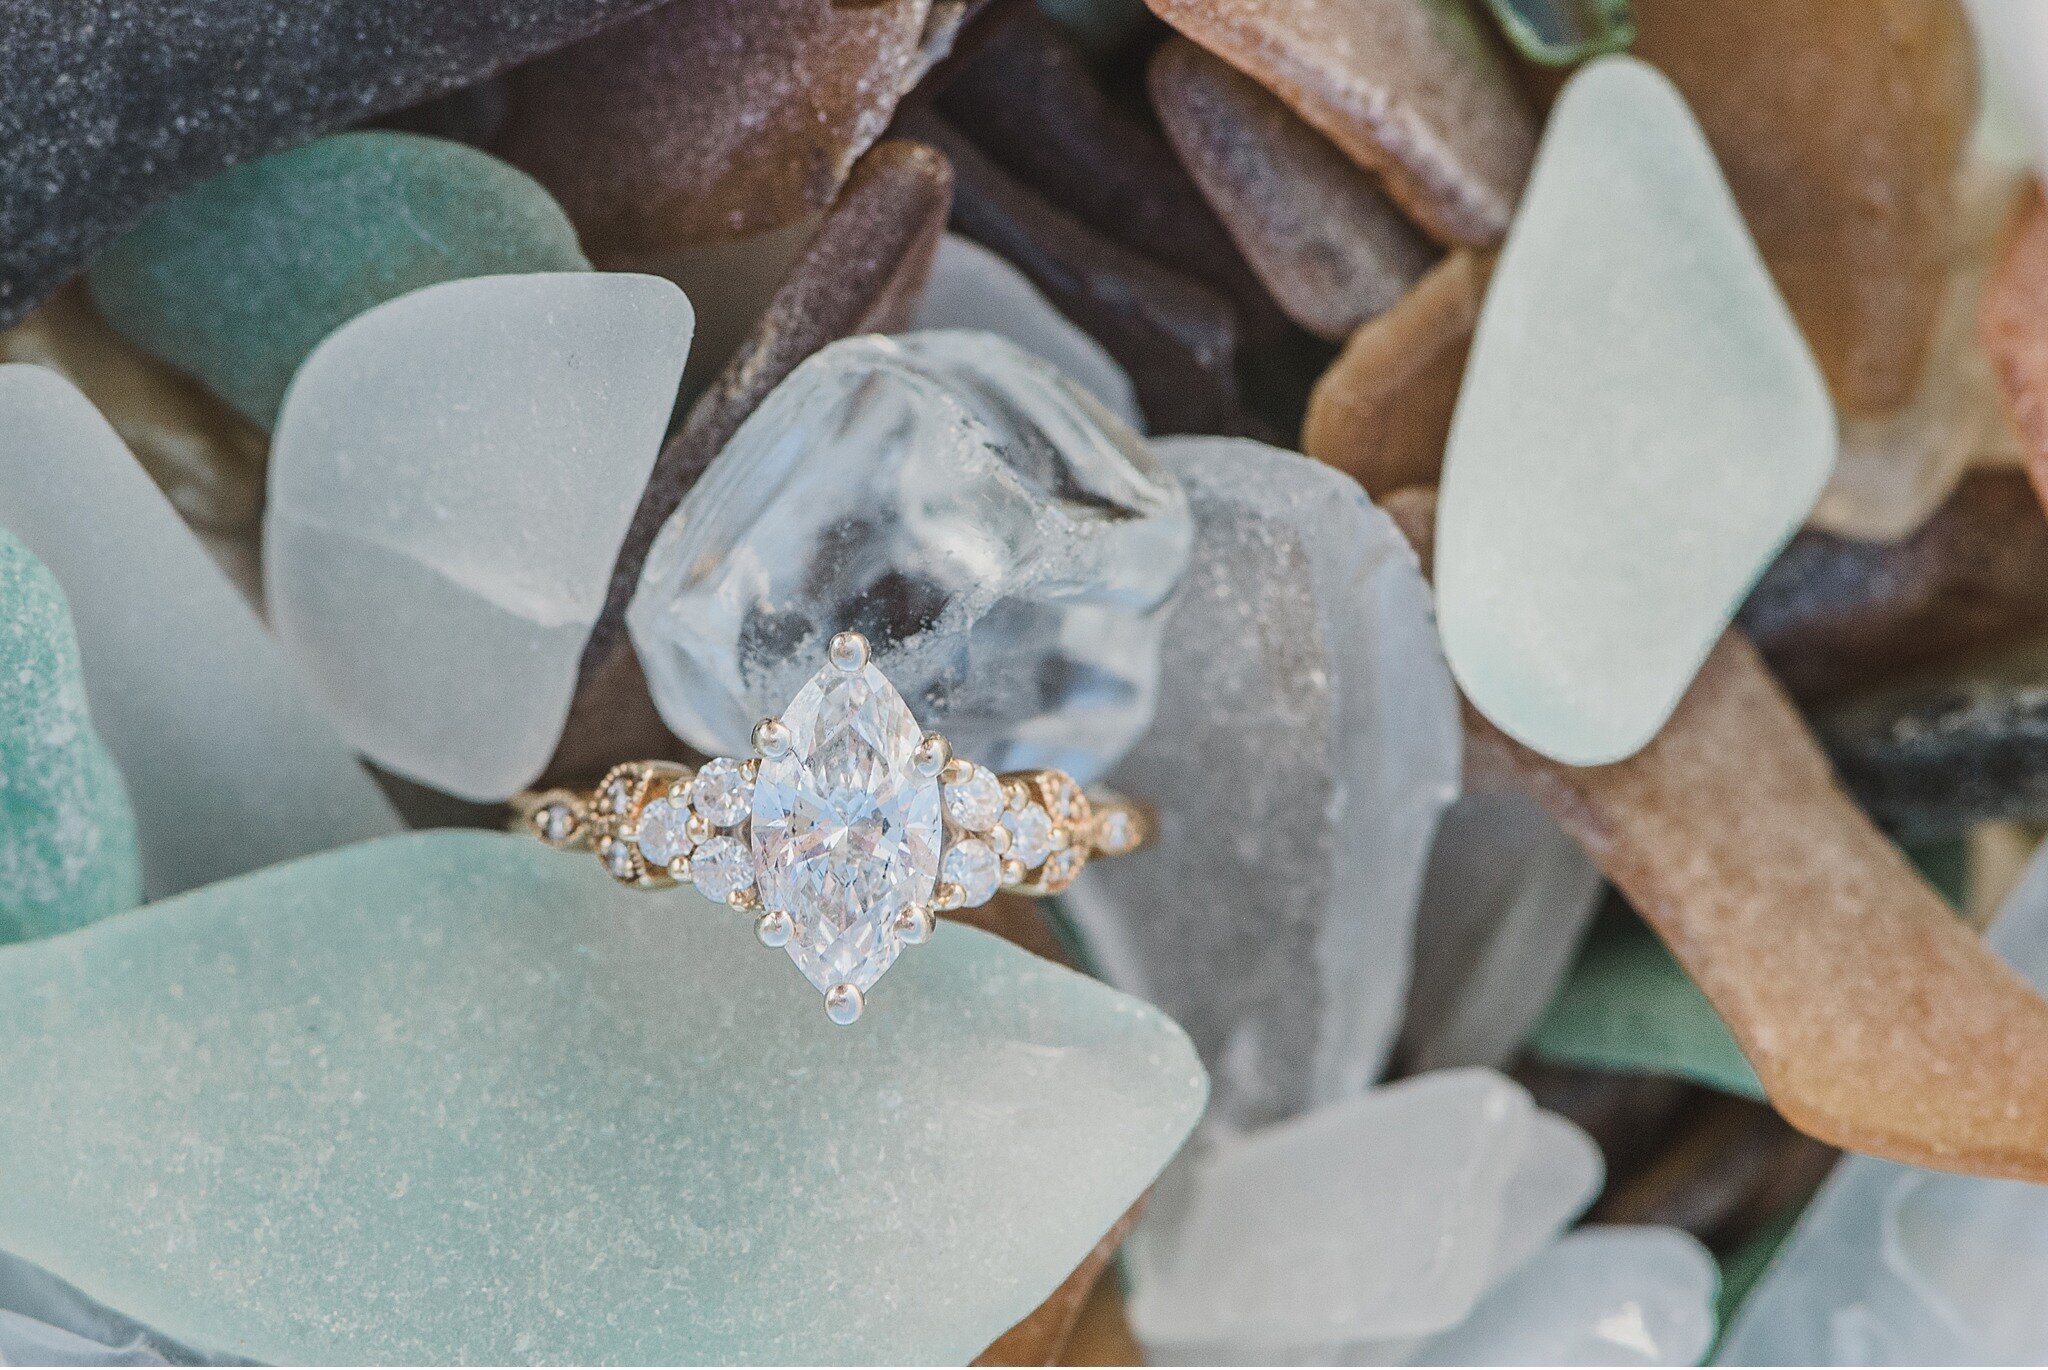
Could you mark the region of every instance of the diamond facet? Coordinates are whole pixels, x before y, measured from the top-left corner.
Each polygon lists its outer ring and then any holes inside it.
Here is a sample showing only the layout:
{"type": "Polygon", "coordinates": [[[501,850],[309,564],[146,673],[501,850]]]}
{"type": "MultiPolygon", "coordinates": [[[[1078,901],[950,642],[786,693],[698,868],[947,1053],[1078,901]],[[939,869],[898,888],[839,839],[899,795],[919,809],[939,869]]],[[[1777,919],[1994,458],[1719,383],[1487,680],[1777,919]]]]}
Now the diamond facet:
{"type": "Polygon", "coordinates": [[[730,758],[718,758],[707,763],[698,773],[691,787],[691,798],[696,810],[717,827],[728,828],[736,825],[746,816],[751,799],[751,788],[742,763],[730,758]]]}
{"type": "Polygon", "coordinates": [[[1000,860],[988,843],[979,839],[967,838],[954,842],[947,850],[943,864],[943,878],[962,887],[965,893],[965,906],[972,907],[985,903],[996,893],[1000,885],[1000,860]]]}
{"type": "Polygon", "coordinates": [[[684,805],[665,796],[650,801],[643,809],[638,824],[638,845],[643,856],[654,866],[666,868],[672,860],[690,853],[692,842],[686,831],[688,812],[684,805]]]}
{"type": "Polygon", "coordinates": [[[965,782],[945,786],[944,797],[947,815],[959,826],[971,832],[985,832],[997,825],[1002,811],[1004,799],[1000,784],[994,773],[986,767],[975,764],[965,782]]]}
{"type": "Polygon", "coordinates": [[[789,913],[797,928],[786,949],[795,964],[821,993],[843,984],[865,992],[892,964],[902,945],[894,920],[905,905],[929,902],[938,877],[942,829],[940,784],[917,773],[913,757],[924,735],[901,696],[871,662],[852,672],[829,664],[808,681],[781,716],[793,743],[785,757],[762,760],[752,796],[752,847],[765,906],[789,913]]]}

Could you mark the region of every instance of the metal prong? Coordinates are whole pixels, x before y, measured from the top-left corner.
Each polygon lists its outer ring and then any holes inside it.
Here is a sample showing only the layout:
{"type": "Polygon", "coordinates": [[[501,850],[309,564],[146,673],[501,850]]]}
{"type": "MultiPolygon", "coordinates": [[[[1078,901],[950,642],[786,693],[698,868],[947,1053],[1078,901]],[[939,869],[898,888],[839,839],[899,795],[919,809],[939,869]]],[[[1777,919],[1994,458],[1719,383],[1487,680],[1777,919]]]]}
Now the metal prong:
{"type": "Polygon", "coordinates": [[[726,901],[731,908],[744,912],[752,912],[761,909],[762,901],[756,886],[750,885],[727,894],[726,901]]]}
{"type": "Polygon", "coordinates": [[[759,757],[766,759],[778,759],[787,755],[792,745],[791,735],[787,727],[777,718],[764,718],[755,726],[752,736],[753,747],[759,757]]]}
{"type": "Polygon", "coordinates": [[[756,921],[755,928],[757,938],[765,947],[778,948],[785,947],[793,935],[794,927],[793,921],[785,911],[775,910],[762,913],[756,921]]]}
{"type": "Polygon", "coordinates": [[[831,639],[828,648],[828,658],[835,667],[847,673],[854,673],[863,669],[869,661],[870,649],[868,641],[860,633],[848,631],[837,634],[831,639]]]}
{"type": "Polygon", "coordinates": [[[1015,858],[1008,858],[1002,862],[1000,870],[1002,883],[1006,886],[1022,885],[1026,877],[1027,870],[1022,861],[1015,858]]]}
{"type": "Polygon", "coordinates": [[[700,812],[692,811],[685,820],[685,832],[693,846],[698,846],[709,840],[715,830],[710,820],[700,812]]]}
{"type": "Polygon", "coordinates": [[[909,945],[920,945],[929,939],[935,927],[935,921],[931,912],[925,905],[912,903],[901,910],[895,918],[895,929],[902,941],[909,945]]]}
{"type": "Polygon", "coordinates": [[[831,987],[824,996],[825,1009],[830,1020],[838,1026],[849,1026],[858,1019],[864,1006],[864,999],[860,990],[851,984],[840,983],[831,987]]]}
{"type": "Polygon", "coordinates": [[[1012,838],[1008,829],[999,825],[982,835],[982,838],[998,856],[1002,856],[1009,850],[1012,838]]]}
{"type": "Polygon", "coordinates": [[[674,857],[668,864],[666,868],[671,878],[681,883],[689,884],[691,880],[688,855],[674,857]]]}
{"type": "Polygon", "coordinates": [[[963,886],[954,882],[941,882],[935,888],[931,903],[933,908],[940,911],[953,911],[964,907],[966,899],[966,892],[963,886]]]}
{"type": "Polygon", "coordinates": [[[947,762],[939,777],[944,785],[963,785],[973,774],[973,765],[964,759],[956,757],[947,762]]]}
{"type": "Polygon", "coordinates": [[[952,757],[950,745],[943,736],[935,732],[927,732],[912,754],[913,765],[919,774],[928,778],[936,778],[945,770],[952,757]]]}

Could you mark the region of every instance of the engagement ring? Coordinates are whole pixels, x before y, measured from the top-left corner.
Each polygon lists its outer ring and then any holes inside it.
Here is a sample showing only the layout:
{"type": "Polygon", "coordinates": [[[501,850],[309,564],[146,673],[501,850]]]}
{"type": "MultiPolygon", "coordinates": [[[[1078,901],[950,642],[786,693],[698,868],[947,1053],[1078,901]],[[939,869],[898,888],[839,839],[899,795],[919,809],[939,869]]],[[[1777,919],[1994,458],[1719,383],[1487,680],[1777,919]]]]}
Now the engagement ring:
{"type": "Polygon", "coordinates": [[[765,946],[783,949],[822,995],[830,1021],[847,1026],[861,1016],[865,995],[905,947],[930,938],[936,914],[982,905],[1002,889],[1033,895],[1057,894],[1071,884],[1090,858],[1131,852],[1147,838],[1150,820],[1139,806],[1108,794],[1089,795],[1066,773],[1048,768],[1003,775],[954,756],[944,736],[921,730],[904,699],[871,660],[866,639],[848,631],[832,638],[826,663],[779,716],[756,725],[750,759],[717,758],[695,769],[670,762],[638,761],[615,766],[591,795],[561,789],[523,795],[514,801],[519,824],[552,847],[592,850],[615,880],[644,889],[689,883],[707,896],[756,915],[756,935],[765,946]]]}

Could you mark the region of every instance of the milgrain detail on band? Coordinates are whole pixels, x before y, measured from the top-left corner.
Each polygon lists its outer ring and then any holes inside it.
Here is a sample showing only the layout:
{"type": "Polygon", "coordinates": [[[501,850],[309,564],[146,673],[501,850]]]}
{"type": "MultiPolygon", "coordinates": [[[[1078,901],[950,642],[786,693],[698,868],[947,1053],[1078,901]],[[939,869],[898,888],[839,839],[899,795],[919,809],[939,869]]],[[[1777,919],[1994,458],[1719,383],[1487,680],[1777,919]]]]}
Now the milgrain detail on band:
{"type": "Polygon", "coordinates": [[[592,794],[554,789],[515,799],[516,826],[554,847],[592,851],[613,879],[642,889],[692,883],[702,894],[754,915],[762,944],[783,950],[821,994],[832,1022],[850,1025],[862,1012],[865,995],[903,950],[929,940],[937,915],[984,904],[1002,889],[1033,895],[1057,894],[1071,884],[1091,858],[1135,851],[1149,836],[1150,818],[1142,807],[1110,794],[1088,795],[1068,774],[1048,769],[999,775],[953,754],[942,735],[921,731],[905,701],[873,662],[865,638],[842,632],[830,641],[828,660],[778,718],[764,719],[753,732],[753,757],[714,759],[695,769],[670,762],[636,761],[614,766],[592,794]]]}

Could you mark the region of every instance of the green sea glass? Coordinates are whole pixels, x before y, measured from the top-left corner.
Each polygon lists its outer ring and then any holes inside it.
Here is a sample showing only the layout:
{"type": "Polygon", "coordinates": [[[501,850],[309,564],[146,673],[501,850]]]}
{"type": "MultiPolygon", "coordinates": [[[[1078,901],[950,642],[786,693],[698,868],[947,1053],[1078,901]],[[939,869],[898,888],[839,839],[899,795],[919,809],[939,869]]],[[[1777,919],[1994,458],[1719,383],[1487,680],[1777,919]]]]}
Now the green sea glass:
{"type": "Polygon", "coordinates": [[[1560,95],[1482,310],[1448,443],[1438,514],[1435,578],[1446,656],[1468,699],[1494,724],[1531,748],[1568,765],[1599,765],[1633,755],[1661,728],[1753,581],[1811,510],[1836,456],[1835,416],[1818,368],[1759,256],[1706,142],[1679,93],[1656,71],[1628,57],[1606,57],[1581,70],[1560,95]]]}
{"type": "Polygon", "coordinates": [[[1764,1099],[1761,1083],[1730,1032],[1709,1001],[1650,929],[1632,916],[1607,920],[1592,935],[1578,962],[1538,1026],[1530,1044],[1538,1058],[1600,1069],[1681,1076],[1729,1093],[1764,1099]]]}
{"type": "Polygon", "coordinates": [[[506,835],[447,830],[395,836],[233,879],[55,939],[0,950],[0,1246],[182,1343],[276,1363],[963,1363],[1042,1302],[1146,1188],[1198,1120],[1207,1085],[1187,1038],[1155,1009],[971,928],[949,924],[901,961],[853,1028],[835,1028],[781,954],[757,945],[750,919],[683,889],[653,894],[615,886],[593,860],[506,835]]]}
{"type": "Polygon", "coordinates": [[[270,427],[292,375],[314,346],[333,329],[377,304],[430,284],[473,276],[589,269],[570,223],[556,202],[530,177],[486,153],[461,144],[401,132],[363,131],[336,135],[226,171],[163,206],[106,251],[86,277],[95,306],[118,331],[142,348],[197,378],[254,422],[270,427]]]}
{"type": "Polygon", "coordinates": [[[71,618],[55,577],[11,536],[0,529],[0,942],[39,937],[73,928],[132,907],[140,897],[141,881],[135,819],[119,772],[92,726],[71,618]]]}
{"type": "Polygon", "coordinates": [[[1502,31],[1521,54],[1531,60],[1548,66],[1570,66],[1602,53],[1624,51],[1634,42],[1636,30],[1632,0],[1488,0],[1489,6],[1502,31]]]}

